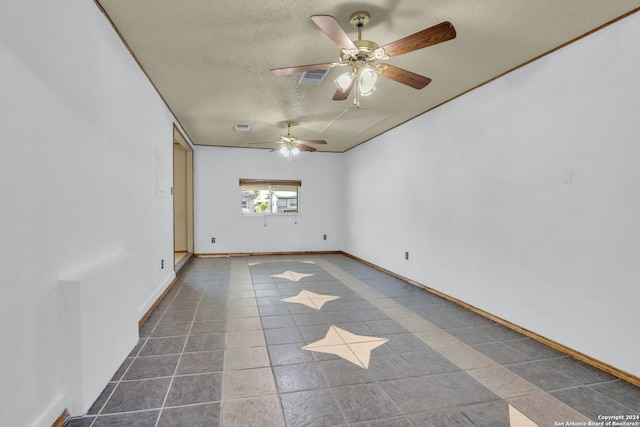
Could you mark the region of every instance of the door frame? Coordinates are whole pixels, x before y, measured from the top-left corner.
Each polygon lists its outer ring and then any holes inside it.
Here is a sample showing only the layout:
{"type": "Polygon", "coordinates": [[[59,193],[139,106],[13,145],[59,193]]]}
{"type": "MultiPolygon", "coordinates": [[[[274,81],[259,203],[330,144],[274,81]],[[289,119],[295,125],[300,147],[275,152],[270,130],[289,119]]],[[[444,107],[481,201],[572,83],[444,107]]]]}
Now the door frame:
{"type": "MultiPolygon", "coordinates": [[[[186,174],[186,178],[180,187],[176,189],[176,178],[174,173],[173,180],[173,214],[174,222],[173,220],[174,254],[176,250],[176,200],[175,195],[176,191],[183,191],[186,195],[186,226],[187,256],[183,258],[185,262],[189,257],[193,255],[194,249],[194,152],[193,148],[188,142],[181,130],[174,123],[173,128],[173,136],[174,150],[176,143],[180,148],[186,152],[186,162],[185,166],[186,174]]],[[[174,171],[177,159],[173,151],[172,151],[174,171]]]]}

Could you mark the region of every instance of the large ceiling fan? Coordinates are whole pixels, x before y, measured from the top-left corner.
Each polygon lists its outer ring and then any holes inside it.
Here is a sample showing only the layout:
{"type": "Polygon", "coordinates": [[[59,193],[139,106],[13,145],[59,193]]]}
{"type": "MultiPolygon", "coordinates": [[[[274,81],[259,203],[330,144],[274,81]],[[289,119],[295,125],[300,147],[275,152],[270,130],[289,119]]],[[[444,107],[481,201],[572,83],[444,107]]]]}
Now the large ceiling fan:
{"type": "MultiPolygon", "coordinates": [[[[290,160],[301,151],[307,151],[312,152],[317,150],[310,145],[321,144],[327,144],[326,140],[306,140],[300,139],[296,136],[291,134],[291,127],[294,123],[291,121],[286,121],[285,123],[287,127],[287,136],[280,136],[280,140],[277,142],[279,146],[270,151],[278,151],[290,160]]],[[[268,142],[254,142],[250,144],[263,144],[268,142]]]]}
{"type": "Polygon", "coordinates": [[[385,45],[381,47],[372,41],[362,39],[362,28],[370,21],[369,12],[360,11],[352,14],[349,21],[358,31],[358,40],[352,41],[334,17],[327,15],[312,15],[311,19],[340,49],[339,62],[332,62],[271,69],[271,75],[280,76],[301,72],[325,69],[340,66],[348,66],[350,70],[335,79],[337,89],[332,100],[344,100],[348,98],[355,84],[356,88],[354,103],[359,107],[359,96],[367,96],[375,90],[375,84],[378,74],[382,76],[417,89],[421,89],[431,82],[429,78],[389,64],[381,63],[373,66],[374,62],[420,49],[456,38],[456,32],[452,24],[446,21],[385,45]]]}

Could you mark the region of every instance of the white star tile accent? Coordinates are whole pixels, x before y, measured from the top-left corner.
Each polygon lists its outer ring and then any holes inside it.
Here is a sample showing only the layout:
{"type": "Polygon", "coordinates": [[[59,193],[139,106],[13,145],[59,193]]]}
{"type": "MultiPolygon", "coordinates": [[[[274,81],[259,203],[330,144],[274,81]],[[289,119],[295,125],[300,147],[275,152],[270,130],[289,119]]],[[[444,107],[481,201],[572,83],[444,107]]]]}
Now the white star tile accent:
{"type": "Polygon", "coordinates": [[[300,273],[288,270],[284,272],[279,274],[269,276],[272,277],[276,277],[288,279],[297,282],[303,278],[315,275],[313,274],[308,274],[300,273]]]}
{"type": "Polygon", "coordinates": [[[510,427],[538,427],[538,425],[512,406],[508,405],[509,413],[510,427]]]}
{"type": "Polygon", "coordinates": [[[357,335],[338,327],[331,325],[325,337],[325,338],[300,348],[304,350],[313,351],[324,353],[334,354],[367,370],[372,350],[389,341],[388,339],[384,338],[357,335]]]}
{"type": "Polygon", "coordinates": [[[321,294],[317,294],[313,292],[305,290],[302,290],[299,294],[293,297],[285,298],[280,301],[295,303],[299,303],[315,309],[320,310],[324,304],[324,303],[340,298],[339,296],[325,295],[321,294]]]}

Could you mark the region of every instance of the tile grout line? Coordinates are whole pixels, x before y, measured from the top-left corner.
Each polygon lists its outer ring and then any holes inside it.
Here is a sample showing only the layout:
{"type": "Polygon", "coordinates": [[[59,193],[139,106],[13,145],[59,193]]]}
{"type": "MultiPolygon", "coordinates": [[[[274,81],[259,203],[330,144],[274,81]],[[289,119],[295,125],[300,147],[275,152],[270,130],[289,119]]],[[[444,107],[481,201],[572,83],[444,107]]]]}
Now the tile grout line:
{"type": "MultiPolygon", "coordinates": [[[[273,364],[268,349],[268,345],[264,326],[262,322],[262,315],[257,301],[255,285],[254,285],[250,267],[248,263],[247,263],[246,267],[249,273],[252,288],[254,292],[254,296],[256,303],[256,307],[258,311],[258,315],[260,322],[262,334],[265,340],[265,348],[269,362],[269,370],[271,373],[271,378],[273,382],[280,412],[280,419],[285,427],[286,425],[286,419],[283,406],[281,400],[273,364]]],[[[263,263],[265,262],[263,259],[263,263]]]]}
{"type": "MultiPolygon", "coordinates": [[[[398,414],[391,417],[392,418],[396,418],[403,419],[413,425],[407,416],[407,414],[404,414],[400,406],[389,396],[387,392],[383,388],[383,392],[392,403],[398,414]]],[[[331,390],[335,387],[328,385],[328,389],[333,399],[337,404],[339,410],[348,426],[352,424],[348,422],[348,417],[341,405],[338,404],[336,394],[331,390]]],[[[324,271],[334,278],[337,282],[346,287],[355,291],[352,287],[329,271],[326,267],[315,261],[314,261],[316,265],[320,266],[324,271]]],[[[360,362],[363,369],[369,369],[364,367],[364,364],[351,347],[342,336],[339,332],[338,335],[343,342],[360,362]]],[[[328,378],[325,372],[321,372],[327,384],[329,384],[328,378]]],[[[355,292],[366,301],[370,301],[368,297],[364,297],[361,293],[355,292]]],[[[373,382],[381,387],[379,379],[375,378],[374,377],[373,382]]]]}
{"type": "MultiPolygon", "coordinates": [[[[201,292],[199,300],[192,319],[190,324],[188,333],[179,356],[166,392],[162,403],[156,420],[155,427],[157,427],[161,418],[163,412],[165,408],[166,402],[173,385],[174,381],[188,342],[190,337],[197,313],[201,303],[204,296],[204,291],[199,291],[201,292]]],[[[178,297],[178,291],[172,300],[172,302],[178,297]]],[[[165,317],[166,309],[162,317],[165,317]]]]}
{"type": "MultiPolygon", "coordinates": [[[[228,292],[226,299],[226,308],[229,309],[231,302],[240,308],[241,312],[227,313],[220,318],[225,320],[220,326],[225,325],[223,364],[221,370],[219,405],[219,423],[223,426],[223,381],[227,357],[233,358],[234,353],[227,354],[227,342],[230,338],[228,325],[229,315],[233,316],[231,320],[240,320],[233,329],[239,332],[245,331],[249,325],[256,339],[249,341],[240,339],[234,348],[244,348],[256,346],[261,332],[267,352],[268,362],[263,361],[259,363],[269,363],[264,368],[270,367],[272,380],[275,384],[275,391],[252,396],[249,389],[247,395],[226,400],[228,402],[257,398],[269,397],[274,408],[272,420],[278,419],[286,425],[286,420],[282,398],[288,391],[280,392],[274,373],[278,371],[274,366],[267,345],[267,331],[258,303],[259,299],[258,295],[263,281],[262,274],[275,274],[281,271],[275,269],[282,266],[285,270],[289,269],[294,270],[292,262],[303,262],[314,258],[304,257],[286,258],[265,258],[260,264],[269,265],[268,272],[261,269],[255,272],[260,276],[255,276],[257,283],[253,281],[254,277],[251,273],[252,264],[247,257],[242,257],[223,264],[227,268],[232,265],[232,272],[229,278],[229,269],[223,269],[221,274],[217,276],[209,271],[197,272],[198,276],[195,280],[202,280],[202,284],[195,283],[195,287],[189,286],[190,281],[176,284],[176,291],[163,307],[158,316],[154,316],[154,324],[145,329],[144,337],[140,337],[137,351],[130,354],[131,362],[125,367],[115,381],[111,381],[113,388],[94,414],[85,414],[86,418],[94,418],[87,421],[87,426],[95,426],[111,419],[112,416],[121,416],[127,418],[151,418],[147,421],[153,422],[153,413],[157,412],[154,426],[159,427],[162,415],[174,415],[165,409],[197,406],[205,404],[217,403],[218,400],[185,404],[178,401],[172,406],[166,406],[175,380],[180,376],[187,375],[198,375],[198,373],[189,373],[178,375],[180,364],[186,354],[186,347],[192,332],[197,330],[198,310],[203,309],[221,310],[222,306],[206,307],[207,293],[198,286],[205,286],[204,281],[209,282],[208,277],[213,275],[215,285],[228,292]],[[168,354],[160,351],[165,348],[161,338],[170,338],[176,336],[171,329],[164,329],[160,322],[184,321],[189,316],[183,316],[186,312],[179,314],[183,304],[191,310],[195,307],[195,312],[191,319],[185,341],[180,352],[172,346],[170,353],[173,359],[177,360],[173,372],[166,375],[139,379],[164,379],[163,383],[168,384],[161,406],[147,409],[133,409],[128,411],[104,413],[105,409],[118,411],[118,407],[111,405],[112,409],[106,408],[112,398],[122,395],[122,386],[137,379],[123,379],[129,374],[135,377],[139,367],[133,363],[149,356],[158,356],[168,354]],[[244,311],[245,302],[241,301],[246,298],[246,304],[251,304],[250,298],[257,310],[257,315],[252,310],[244,311]],[[260,322],[245,322],[242,316],[257,316],[260,322]],[[154,331],[161,335],[170,335],[170,337],[159,336],[153,337],[154,331]],[[249,276],[242,274],[245,267],[249,272],[249,276]],[[191,292],[193,290],[200,291],[199,295],[191,292]],[[170,309],[175,301],[176,306],[170,309]],[[157,348],[156,343],[162,346],[157,348]],[[252,290],[253,296],[249,295],[252,290]]],[[[590,385],[619,381],[619,379],[602,381],[592,384],[578,380],[582,384],[574,386],[566,386],[559,389],[548,390],[542,389],[544,383],[539,387],[520,376],[519,371],[510,369],[514,362],[499,363],[500,358],[495,359],[480,352],[474,342],[465,339],[465,335],[460,335],[467,343],[451,333],[457,333],[449,327],[457,327],[456,323],[450,324],[446,322],[457,321],[456,310],[448,310],[446,305],[429,305],[432,301],[427,298],[423,304],[411,304],[411,291],[407,294],[393,292],[393,283],[385,281],[369,274],[360,275],[360,270],[352,269],[351,264],[340,264],[337,259],[318,257],[320,261],[306,261],[316,263],[330,278],[327,283],[334,283],[354,291],[354,297],[360,296],[372,306],[368,308],[386,316],[379,316],[395,322],[409,335],[426,344],[434,354],[439,354],[459,368],[460,374],[466,374],[487,389],[498,395],[494,399],[508,405],[514,409],[523,406],[539,416],[530,419],[543,425],[547,425],[552,416],[560,416],[552,419],[560,420],[567,416],[567,412],[562,412],[562,408],[567,408],[584,417],[579,411],[589,412],[583,407],[574,405],[577,409],[573,409],[568,405],[574,403],[565,404],[552,393],[559,391],[575,389],[582,387],[591,389],[595,394],[611,399],[626,409],[627,405],[603,393],[606,389],[599,390],[591,388],[590,385]],[[433,313],[441,313],[443,317],[431,318],[433,313]],[[382,292],[388,292],[389,296],[382,292]],[[530,388],[523,386],[528,384],[530,388]]],[[[288,280],[265,282],[273,285],[275,289],[280,291],[280,296],[291,287],[284,285],[280,289],[279,284],[292,283],[290,277],[288,280]]],[[[503,343],[521,340],[491,333],[492,341],[503,343]]],[[[461,327],[469,326],[470,330],[482,330],[479,323],[466,321],[461,327]]],[[[332,391],[334,386],[329,385],[325,380],[326,385],[321,389],[329,391],[333,401],[337,403],[337,398],[332,391]]],[[[407,423],[409,415],[400,410],[400,415],[389,418],[401,418],[407,423]]],[[[539,359],[540,354],[532,354],[530,361],[543,362],[548,359],[539,359]]],[[[242,363],[234,369],[250,369],[253,368],[242,363]]],[[[530,353],[520,350],[521,346],[513,346],[514,350],[526,354],[530,353]]],[[[179,335],[184,334],[186,329],[184,323],[180,329],[179,335]]],[[[384,384],[386,380],[382,379],[373,379],[377,383],[384,384]]],[[[293,280],[298,288],[304,288],[299,281],[293,280]]],[[[343,410],[339,408],[344,420],[348,419],[343,410]]],[[[366,316],[366,318],[381,320],[376,316],[366,316]]],[[[344,338],[338,333],[342,342],[348,346],[344,338]]],[[[365,308],[357,305],[353,310],[357,310],[365,308]]],[[[326,374],[321,371],[320,375],[326,380],[326,374]]],[[[223,299],[218,300],[221,305],[224,300],[224,295],[220,295],[223,299]]],[[[268,297],[272,295],[264,295],[260,293],[260,297],[268,297]]],[[[314,284],[323,285],[323,282],[314,282],[314,284]]],[[[234,388],[228,390],[232,396],[234,388]]],[[[562,371],[566,375],[572,377],[568,372],[562,371]]],[[[265,310],[265,316],[269,316],[269,312],[265,310]]],[[[393,401],[394,406],[399,409],[398,405],[393,401]]],[[[361,320],[366,325],[369,321],[361,320]]],[[[290,315],[296,315],[289,310],[290,315]]],[[[266,380],[269,375],[263,375],[266,380]]],[[[264,304],[271,304],[267,300],[264,304]]],[[[577,418],[570,418],[575,422],[577,418]]],[[[232,420],[226,417],[227,422],[232,420]]],[[[137,404],[134,408],[141,407],[137,404]]],[[[344,426],[352,424],[348,422],[344,426]]],[[[427,374],[417,374],[422,376],[427,374]]]]}
{"type": "MultiPolygon", "coordinates": [[[[95,416],[88,427],[92,427],[97,422],[99,417],[110,415],[112,414],[103,414],[102,412],[119,386],[124,380],[125,376],[137,358],[139,357],[142,350],[147,343],[155,329],[166,313],[166,308],[160,317],[146,337],[142,338],[139,337],[139,341],[135,346],[139,345],[141,340],[143,341],[138,350],[132,358],[133,359],[119,378],[117,381],[109,381],[115,383],[114,388],[101,406],[97,413],[94,415],[88,414],[82,416],[85,417],[95,416]]],[[[148,410],[130,411],[120,412],[122,413],[131,413],[149,411],[148,410]]],[[[176,289],[180,289],[184,283],[181,283],[176,289]]],[[[174,295],[169,304],[175,299],[177,295],[174,295]]],[[[130,357],[126,356],[125,360],[130,357]]]]}
{"type": "MultiPolygon", "coordinates": [[[[332,400],[336,405],[341,415],[343,420],[347,421],[348,417],[341,405],[338,402],[338,398],[333,391],[334,386],[331,386],[329,378],[327,374],[324,370],[320,369],[320,374],[323,379],[325,385],[321,389],[327,391],[331,397],[332,400]]],[[[343,344],[347,346],[357,359],[362,363],[362,362],[348,345],[341,335],[337,334],[343,344]]],[[[295,282],[300,290],[304,290],[304,286],[299,282],[295,282]]],[[[312,356],[312,361],[316,367],[319,361],[316,358],[312,356]]],[[[294,320],[295,327],[299,330],[300,326],[297,325],[294,320]]],[[[300,262],[300,259],[295,259],[291,260],[295,262],[300,262]]],[[[287,305],[287,309],[292,317],[294,314],[288,309],[287,305]]],[[[307,345],[312,344],[304,340],[306,346],[307,345]]],[[[318,265],[315,261],[311,261],[313,264],[318,265]]],[[[332,328],[336,326],[332,325],[329,327],[332,328]]],[[[351,424],[348,421],[347,426],[351,424]]],[[[283,409],[283,416],[284,414],[284,407],[283,409]]],[[[285,425],[286,423],[286,416],[285,418],[285,425]]],[[[279,397],[280,395],[279,391],[278,393],[279,397]]]]}
{"type": "MultiPolygon", "coordinates": [[[[265,343],[270,363],[270,368],[274,382],[279,405],[280,409],[281,419],[285,427],[287,424],[287,419],[285,413],[284,407],[282,404],[281,393],[278,387],[274,368],[268,348],[269,346],[266,340],[266,335],[264,325],[262,322],[262,314],[259,313],[260,316],[263,334],[265,335],[265,343]]],[[[286,282],[280,282],[274,281],[274,286],[280,295],[279,294],[279,299],[283,296],[277,283],[288,283],[295,284],[296,291],[301,292],[305,290],[300,281],[294,280],[295,279],[290,273],[289,275],[293,278],[286,282]]],[[[270,263],[276,263],[280,265],[282,269],[286,269],[285,271],[289,270],[288,266],[283,263],[281,259],[277,259],[273,261],[263,261],[265,264],[270,263]]],[[[287,303],[286,305],[287,311],[292,318],[294,314],[289,309],[287,303]]],[[[294,259],[287,259],[287,262],[298,262],[294,259]]],[[[269,271],[270,276],[276,273],[269,271]]],[[[296,330],[298,327],[296,324],[296,330]]],[[[320,373],[324,376],[324,373],[320,373]]],[[[332,398],[336,399],[332,395],[332,398]]]]}
{"type": "MultiPolygon", "coordinates": [[[[447,354],[440,352],[441,349],[432,347],[427,339],[419,335],[414,331],[406,329],[415,336],[462,370],[506,402],[511,404],[508,400],[524,396],[512,396],[506,397],[492,385],[472,374],[473,370],[477,376],[477,369],[498,368],[503,368],[512,379],[513,382],[528,383],[535,393],[530,393],[528,396],[541,394],[549,396],[553,402],[566,413],[567,419],[578,421],[589,421],[590,419],[543,390],[516,374],[506,368],[502,365],[490,359],[496,365],[485,367],[481,367],[474,369],[467,369],[461,366],[457,361],[452,359],[447,354]]],[[[317,263],[323,267],[326,271],[348,287],[360,295],[362,295],[362,289],[367,289],[368,296],[364,297],[377,307],[376,300],[393,299],[383,294],[329,261],[320,258],[317,263]],[[373,298],[370,296],[378,294],[380,298],[373,298]]],[[[461,344],[452,347],[465,347],[474,350],[469,346],[435,325],[421,317],[411,310],[396,302],[397,306],[402,308],[410,313],[412,318],[430,328],[434,328],[440,332],[442,336],[448,336],[454,342],[458,342],[461,344]]],[[[395,317],[393,309],[388,311],[389,307],[379,308],[379,309],[406,328],[405,324],[395,317]]],[[[538,417],[532,417],[526,414],[527,409],[531,410],[533,408],[526,408],[524,412],[519,408],[515,408],[531,419],[538,417]]]]}
{"type": "MultiPolygon", "coordinates": [[[[260,331],[264,340],[264,346],[267,351],[267,355],[269,359],[269,367],[271,374],[271,379],[275,387],[275,395],[277,399],[280,412],[280,420],[286,425],[283,408],[280,399],[274,372],[270,357],[268,353],[268,349],[265,332],[262,323],[262,319],[257,302],[256,291],[253,281],[249,261],[244,257],[237,260],[232,260],[231,265],[232,277],[234,270],[247,273],[246,276],[248,280],[247,284],[251,286],[252,295],[257,312],[257,316],[260,320],[260,331]]],[[[224,391],[224,385],[228,370],[225,369],[226,363],[223,364],[221,402],[220,425],[223,426],[224,422],[224,402],[231,402],[256,397],[273,396],[269,394],[264,395],[247,397],[240,397],[233,399],[226,399],[224,391]]],[[[229,293],[227,301],[227,306],[229,306],[232,295],[232,287],[237,284],[230,278],[229,285],[229,293]]],[[[225,345],[225,363],[226,361],[227,349],[225,345]]],[[[266,263],[263,259],[260,263],[266,263]]],[[[244,278],[245,274],[239,274],[244,278]]],[[[250,263],[254,265],[259,263],[250,263]]]]}

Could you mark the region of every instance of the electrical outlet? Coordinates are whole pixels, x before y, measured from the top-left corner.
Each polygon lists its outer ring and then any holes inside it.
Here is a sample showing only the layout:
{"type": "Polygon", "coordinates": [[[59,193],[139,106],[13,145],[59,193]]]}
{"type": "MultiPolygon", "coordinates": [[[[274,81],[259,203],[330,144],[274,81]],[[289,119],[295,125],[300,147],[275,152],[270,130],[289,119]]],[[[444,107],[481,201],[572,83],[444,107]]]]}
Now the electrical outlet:
{"type": "Polygon", "coordinates": [[[161,262],[161,269],[164,269],[164,259],[162,259],[161,262]]]}
{"type": "Polygon", "coordinates": [[[323,240],[327,240],[327,236],[325,233],[323,236],[323,240]]]}
{"type": "Polygon", "coordinates": [[[216,242],[216,238],[214,237],[211,238],[211,243],[215,243],[216,242]]]}
{"type": "Polygon", "coordinates": [[[405,260],[408,260],[409,258],[409,252],[405,252],[405,260]]]}

